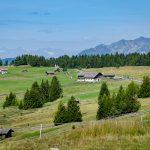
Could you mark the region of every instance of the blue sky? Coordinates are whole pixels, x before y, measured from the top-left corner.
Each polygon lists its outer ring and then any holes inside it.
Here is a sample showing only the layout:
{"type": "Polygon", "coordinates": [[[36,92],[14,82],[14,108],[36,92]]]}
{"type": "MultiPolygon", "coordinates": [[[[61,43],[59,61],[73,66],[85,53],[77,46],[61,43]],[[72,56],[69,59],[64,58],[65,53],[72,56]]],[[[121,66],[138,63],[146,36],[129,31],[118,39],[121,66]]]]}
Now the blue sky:
{"type": "Polygon", "coordinates": [[[92,47],[102,43],[107,44],[114,42],[121,39],[132,39],[136,38],[140,36],[150,37],[150,0],[0,0],[0,57],[13,57],[22,53],[30,53],[34,54],[44,55],[48,57],[52,57],[61,54],[75,54],[84,49],[92,47]]]}

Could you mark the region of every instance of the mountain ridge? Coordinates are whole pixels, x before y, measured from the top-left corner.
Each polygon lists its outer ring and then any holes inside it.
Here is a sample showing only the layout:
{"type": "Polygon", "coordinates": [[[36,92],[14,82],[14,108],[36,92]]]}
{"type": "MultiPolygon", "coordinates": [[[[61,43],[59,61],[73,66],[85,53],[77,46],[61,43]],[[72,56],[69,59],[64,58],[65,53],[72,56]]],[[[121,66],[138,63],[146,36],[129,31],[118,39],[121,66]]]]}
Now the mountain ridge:
{"type": "Polygon", "coordinates": [[[113,54],[119,52],[117,53],[122,53],[126,54],[138,52],[136,53],[146,53],[150,52],[150,38],[142,37],[142,36],[133,40],[127,40],[123,39],[121,40],[108,45],[102,44],[100,44],[93,48],[86,49],[80,52],[79,55],[89,55],[106,54],[113,54]]]}

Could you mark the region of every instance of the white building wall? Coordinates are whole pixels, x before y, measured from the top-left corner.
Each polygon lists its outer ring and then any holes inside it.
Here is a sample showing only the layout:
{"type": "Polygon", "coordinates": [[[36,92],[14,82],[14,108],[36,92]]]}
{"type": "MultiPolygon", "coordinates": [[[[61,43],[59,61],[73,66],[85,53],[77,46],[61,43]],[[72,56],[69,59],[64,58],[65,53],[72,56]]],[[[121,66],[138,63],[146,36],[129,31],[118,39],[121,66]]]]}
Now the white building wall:
{"type": "Polygon", "coordinates": [[[95,79],[87,78],[89,79],[85,78],[87,79],[78,79],[79,82],[97,82],[101,80],[99,78],[95,79]]]}

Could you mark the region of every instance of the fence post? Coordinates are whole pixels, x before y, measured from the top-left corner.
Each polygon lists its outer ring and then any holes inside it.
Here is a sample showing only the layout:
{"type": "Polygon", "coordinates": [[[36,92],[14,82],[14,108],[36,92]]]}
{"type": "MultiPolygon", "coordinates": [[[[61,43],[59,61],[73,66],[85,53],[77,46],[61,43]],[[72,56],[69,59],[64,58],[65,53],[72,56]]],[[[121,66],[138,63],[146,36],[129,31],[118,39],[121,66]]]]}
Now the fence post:
{"type": "Polygon", "coordinates": [[[141,125],[143,129],[143,117],[141,113],[140,117],[141,115],[141,125]]]}
{"type": "Polygon", "coordinates": [[[40,130],[40,140],[42,136],[42,125],[41,123],[40,130]]]}

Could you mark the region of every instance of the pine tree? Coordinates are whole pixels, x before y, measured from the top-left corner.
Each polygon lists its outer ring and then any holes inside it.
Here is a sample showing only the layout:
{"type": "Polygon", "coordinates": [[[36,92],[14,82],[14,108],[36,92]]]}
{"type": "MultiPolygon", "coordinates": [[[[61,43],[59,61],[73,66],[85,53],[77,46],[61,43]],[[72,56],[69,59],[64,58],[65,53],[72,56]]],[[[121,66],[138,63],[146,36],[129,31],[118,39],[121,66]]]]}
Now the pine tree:
{"type": "Polygon", "coordinates": [[[79,106],[75,100],[76,99],[72,96],[70,100],[68,102],[67,107],[68,121],[69,122],[81,122],[82,120],[82,115],[80,111],[80,107],[79,106]]]}
{"type": "Polygon", "coordinates": [[[30,91],[27,89],[26,93],[25,93],[23,101],[24,107],[25,110],[29,109],[31,106],[31,100],[30,95],[30,91]]]}
{"type": "Polygon", "coordinates": [[[128,113],[135,112],[139,110],[140,106],[140,104],[138,100],[137,101],[138,97],[138,86],[133,82],[131,82],[128,86],[126,90],[126,108],[125,112],[128,113]]]}
{"type": "Polygon", "coordinates": [[[62,97],[62,93],[63,93],[61,86],[56,76],[55,75],[52,79],[50,87],[51,91],[50,89],[50,101],[54,101],[61,97],[62,97]]]}
{"type": "Polygon", "coordinates": [[[0,58],[0,66],[3,66],[3,62],[0,58]]]}
{"type": "Polygon", "coordinates": [[[3,105],[3,108],[11,106],[16,106],[17,105],[17,101],[16,94],[11,92],[10,92],[9,96],[7,96],[3,105]]]}
{"type": "Polygon", "coordinates": [[[99,107],[98,105],[97,117],[96,115],[97,120],[99,120],[105,117],[105,109],[106,109],[105,105],[106,101],[104,100],[109,99],[110,93],[108,89],[107,84],[104,82],[101,87],[101,88],[98,99],[98,103],[99,107]],[[105,99],[104,97],[105,95],[105,99]]]}
{"type": "Polygon", "coordinates": [[[111,105],[110,116],[117,116],[119,114],[117,109],[116,102],[117,104],[116,100],[116,96],[117,97],[115,93],[114,92],[110,99],[111,103],[111,105]]]}
{"type": "Polygon", "coordinates": [[[39,108],[43,106],[43,98],[41,94],[38,89],[39,88],[36,88],[33,86],[30,91],[30,99],[31,103],[30,108],[39,108]]]}
{"type": "Polygon", "coordinates": [[[43,79],[40,86],[40,87],[40,91],[43,96],[44,103],[47,102],[51,101],[50,100],[50,87],[48,79],[45,83],[43,79]]]}
{"type": "Polygon", "coordinates": [[[150,97],[150,78],[148,76],[144,76],[146,77],[143,77],[143,83],[142,83],[140,88],[139,97],[143,98],[150,97]]]}
{"type": "Polygon", "coordinates": [[[18,107],[19,109],[23,109],[23,102],[21,100],[18,107]]]}
{"type": "Polygon", "coordinates": [[[55,125],[59,125],[63,123],[67,123],[68,121],[67,115],[67,111],[65,107],[61,101],[58,107],[58,109],[55,115],[54,119],[54,123],[55,125]]]}
{"type": "Polygon", "coordinates": [[[110,96],[104,95],[103,98],[103,104],[104,108],[103,106],[104,110],[104,115],[103,113],[104,116],[103,117],[105,118],[113,116],[112,115],[111,113],[112,107],[111,101],[112,103],[110,96]]]}
{"type": "Polygon", "coordinates": [[[4,66],[8,66],[8,60],[6,60],[4,64],[4,66]]]}
{"type": "Polygon", "coordinates": [[[122,86],[120,86],[120,88],[118,92],[116,97],[116,101],[115,106],[116,104],[116,114],[117,112],[116,116],[117,115],[124,113],[126,110],[126,106],[127,108],[126,103],[126,97],[125,92],[122,86]]]}
{"type": "Polygon", "coordinates": [[[108,87],[106,83],[107,82],[103,82],[101,88],[98,99],[99,101],[104,95],[109,96],[110,94],[108,87]]]}
{"type": "Polygon", "coordinates": [[[23,102],[24,106],[24,109],[35,108],[39,108],[43,106],[43,96],[40,91],[40,88],[37,82],[34,82],[32,85],[30,92],[28,89],[26,92],[24,96],[23,102]]]}

